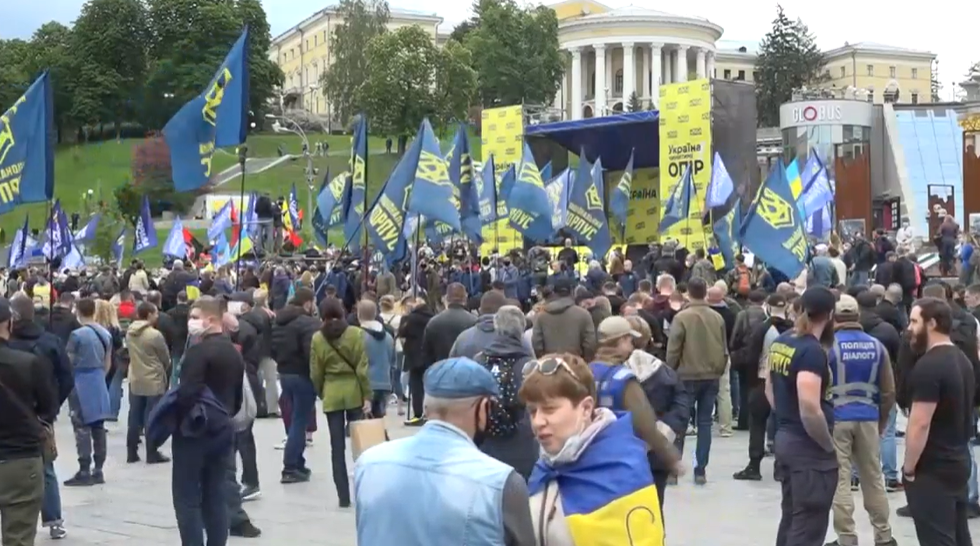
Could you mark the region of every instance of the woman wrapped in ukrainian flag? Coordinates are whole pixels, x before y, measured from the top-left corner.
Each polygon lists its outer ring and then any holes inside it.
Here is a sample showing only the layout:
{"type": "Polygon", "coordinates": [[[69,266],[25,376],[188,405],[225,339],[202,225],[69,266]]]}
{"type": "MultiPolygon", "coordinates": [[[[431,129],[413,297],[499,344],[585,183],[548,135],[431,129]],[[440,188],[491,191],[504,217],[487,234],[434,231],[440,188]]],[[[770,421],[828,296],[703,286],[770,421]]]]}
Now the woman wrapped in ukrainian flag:
{"type": "Polygon", "coordinates": [[[530,505],[538,546],[664,546],[664,529],[659,501],[648,461],[646,444],[635,436],[629,413],[618,414],[597,405],[595,381],[589,367],[581,358],[568,354],[547,355],[526,365],[519,397],[526,405],[534,433],[541,447],[541,455],[529,479],[530,505]]]}

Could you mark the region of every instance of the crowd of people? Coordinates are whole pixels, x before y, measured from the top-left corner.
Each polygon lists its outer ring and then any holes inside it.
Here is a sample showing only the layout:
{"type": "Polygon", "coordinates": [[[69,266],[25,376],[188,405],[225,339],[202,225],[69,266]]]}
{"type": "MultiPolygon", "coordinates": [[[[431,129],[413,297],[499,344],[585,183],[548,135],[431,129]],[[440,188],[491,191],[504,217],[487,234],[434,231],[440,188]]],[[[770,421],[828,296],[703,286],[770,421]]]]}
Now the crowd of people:
{"type": "Polygon", "coordinates": [[[670,485],[689,473],[695,484],[708,484],[713,436],[748,431],[747,465],[733,479],[760,481],[767,456],[783,492],[777,544],[821,545],[831,524],[839,546],[856,546],[853,491],[861,490],[878,545],[893,544],[889,493],[904,492],[907,503],[896,514],[913,518],[921,545],[972,545],[966,520],[979,516],[973,447],[980,394],[980,287],[927,279],[912,250],[880,234],[836,246],[816,245],[805,271],[793,280],[744,254],[729,271],[718,271],[703,249],[688,252],[674,243],[652,245],[633,262],[617,249],[605,260],[583,260],[569,240],[556,254],[543,247],[481,258],[463,243],[418,250],[417,267],[370,265],[332,251],[317,259],[279,258],[240,267],[197,267],[179,260],[157,272],[134,260],[126,270],[64,271],[52,280],[39,268],[3,272],[6,297],[0,300],[0,514],[3,546],[34,545],[39,520],[55,540],[66,536],[58,489],[106,484],[106,422],[118,420],[127,393],[126,461],[135,465],[172,463],[174,508],[182,545],[223,545],[229,536],[260,536],[242,505],[261,496],[252,419],[283,420],[281,484],[309,482],[312,473],[305,455],[322,410],[329,431],[332,475],[340,508],[354,507],[359,545],[479,544],[516,546],[661,545],[668,534],[662,510],[670,485]],[[346,440],[358,420],[384,418],[393,409],[415,434],[371,447],[359,455],[349,483],[346,440]],[[53,426],[66,402],[79,466],[75,474],[58,484],[53,426]],[[898,412],[907,415],[903,464],[897,463],[898,412]],[[693,460],[683,456],[687,436],[695,444],[693,460]],[[404,502],[406,489],[425,502],[404,502]]]}

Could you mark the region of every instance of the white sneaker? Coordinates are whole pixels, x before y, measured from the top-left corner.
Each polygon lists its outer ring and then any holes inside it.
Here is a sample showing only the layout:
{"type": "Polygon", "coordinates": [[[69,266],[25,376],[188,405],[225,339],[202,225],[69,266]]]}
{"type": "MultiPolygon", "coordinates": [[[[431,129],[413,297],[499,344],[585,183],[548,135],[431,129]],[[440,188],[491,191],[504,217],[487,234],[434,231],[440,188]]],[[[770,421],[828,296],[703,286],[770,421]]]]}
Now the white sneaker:
{"type": "Polygon", "coordinates": [[[314,443],[314,442],[313,438],[307,438],[306,441],[306,447],[308,448],[313,447],[314,443]]]}
{"type": "Polygon", "coordinates": [[[283,439],[280,443],[277,444],[273,447],[277,450],[284,450],[287,442],[287,439],[283,439]]]}

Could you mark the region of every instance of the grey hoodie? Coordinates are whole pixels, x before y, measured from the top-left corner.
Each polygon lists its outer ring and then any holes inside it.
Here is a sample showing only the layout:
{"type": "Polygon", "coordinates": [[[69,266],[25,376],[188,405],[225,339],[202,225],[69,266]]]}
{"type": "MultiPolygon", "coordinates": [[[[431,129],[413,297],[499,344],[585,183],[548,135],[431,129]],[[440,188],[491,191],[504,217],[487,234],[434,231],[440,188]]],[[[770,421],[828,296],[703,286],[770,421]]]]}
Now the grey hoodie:
{"type": "MultiPolygon", "coordinates": [[[[499,337],[495,331],[493,322],[494,316],[493,314],[480,315],[475,325],[463,331],[457,338],[449,354],[449,358],[463,357],[474,358],[475,355],[486,349],[491,343],[499,337]]],[[[534,355],[531,345],[525,340],[524,347],[530,355],[534,355]]]]}

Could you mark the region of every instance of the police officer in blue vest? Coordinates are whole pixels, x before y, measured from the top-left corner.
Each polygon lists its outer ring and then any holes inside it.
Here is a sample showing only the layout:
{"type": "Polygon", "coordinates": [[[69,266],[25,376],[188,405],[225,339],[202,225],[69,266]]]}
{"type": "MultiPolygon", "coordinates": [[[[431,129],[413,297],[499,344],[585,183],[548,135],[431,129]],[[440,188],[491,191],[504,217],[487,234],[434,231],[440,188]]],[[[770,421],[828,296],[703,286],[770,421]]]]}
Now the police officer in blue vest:
{"type": "Polygon", "coordinates": [[[879,546],[896,545],[889,522],[889,509],[880,462],[880,438],[887,426],[889,414],[894,406],[896,397],[893,371],[888,351],[878,340],[864,332],[860,322],[859,305],[856,299],[843,294],[835,307],[835,338],[828,358],[832,380],[831,397],[834,409],[833,439],[839,466],[838,481],[833,503],[833,525],[839,539],[831,544],[835,546],[857,546],[858,542],[853,514],[854,501],[851,489],[852,466],[857,469],[865,507],[869,515],[874,532],[875,544],[879,546]]]}

